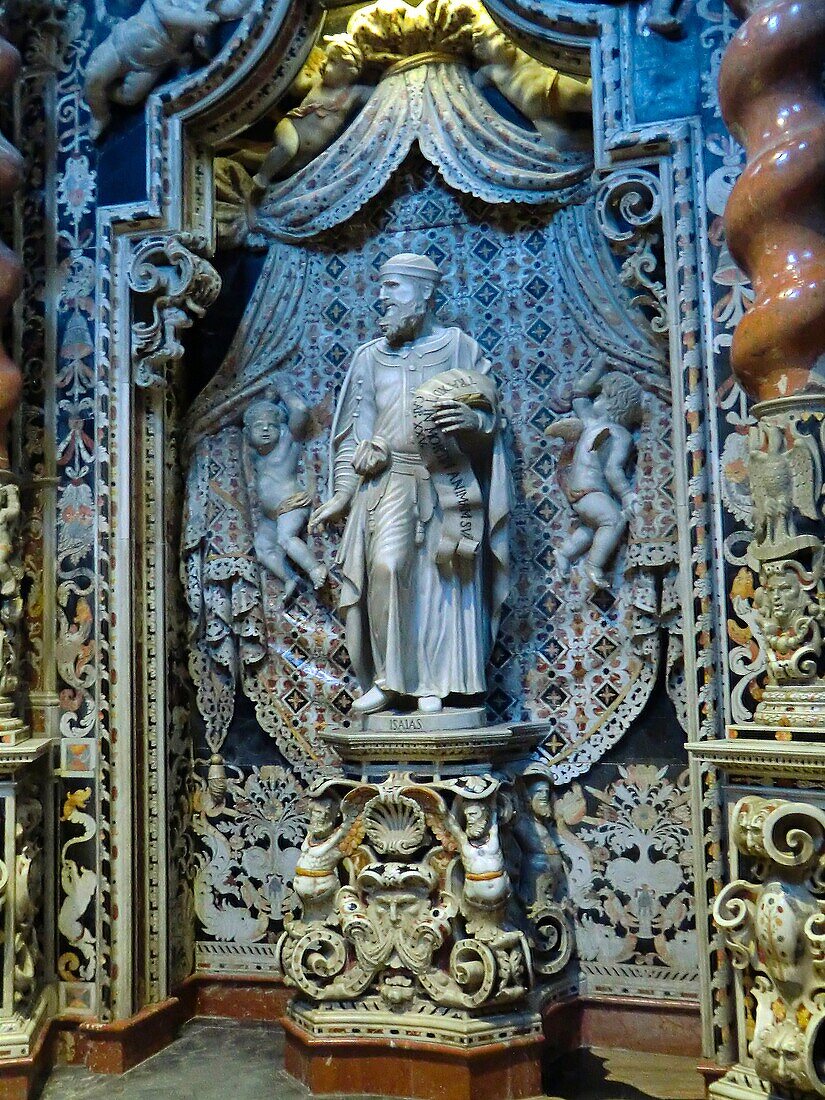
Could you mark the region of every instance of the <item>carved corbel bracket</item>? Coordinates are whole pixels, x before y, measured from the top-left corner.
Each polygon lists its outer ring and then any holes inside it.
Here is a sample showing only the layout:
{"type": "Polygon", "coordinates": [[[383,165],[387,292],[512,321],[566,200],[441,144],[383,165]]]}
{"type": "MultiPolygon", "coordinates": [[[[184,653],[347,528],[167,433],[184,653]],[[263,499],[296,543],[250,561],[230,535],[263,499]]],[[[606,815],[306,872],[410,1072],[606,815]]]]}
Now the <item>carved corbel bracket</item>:
{"type": "Polygon", "coordinates": [[[640,168],[622,168],[612,172],[597,192],[595,209],[599,225],[614,251],[621,260],[620,281],[636,293],[632,303],[644,311],[655,335],[666,340],[668,329],[667,303],[664,270],[662,223],[662,204],[660,182],[654,173],[640,168]]]}
{"type": "Polygon", "coordinates": [[[184,350],[180,337],[182,330],[191,327],[195,319],[201,318],[219,294],[222,283],[218,272],[197,250],[203,248],[203,242],[191,236],[145,238],[136,245],[129,268],[128,281],[133,294],[151,296],[151,320],[133,319],[131,329],[131,345],[135,384],[143,389],[165,385],[167,368],[182,357],[184,350]]]}
{"type": "MultiPolygon", "coordinates": [[[[715,901],[712,918],[724,936],[734,967],[744,976],[740,996],[750,998],[755,1024],[748,1050],[759,1081],[796,1094],[825,1096],[825,1077],[817,1051],[822,1043],[818,1037],[825,1022],[825,930],[825,905],[822,874],[825,857],[825,812],[817,806],[785,799],[748,796],[738,801],[732,812],[731,836],[740,854],[753,860],[751,880],[737,879],[726,886],[715,901]]],[[[726,1096],[724,1080],[711,1089],[711,1095],[726,1096]]]]}
{"type": "MultiPolygon", "coordinates": [[[[297,863],[294,886],[302,911],[288,923],[277,950],[287,982],[297,988],[296,1019],[312,1018],[316,1030],[326,1027],[324,1006],[332,1004],[329,1027],[339,1027],[342,1011],[357,1025],[368,1019],[411,1037],[434,1030],[448,1043],[459,1029],[499,1005],[525,1010],[533,978],[533,953],[524,930],[510,918],[513,889],[505,861],[500,781],[489,774],[419,782],[406,772],[395,772],[375,783],[323,778],[309,791],[309,831],[297,863]],[[439,1015],[447,1021],[442,1030],[433,1020],[439,1015]]],[[[572,939],[562,907],[546,899],[535,921],[543,974],[557,973],[570,957],[572,939]]]]}

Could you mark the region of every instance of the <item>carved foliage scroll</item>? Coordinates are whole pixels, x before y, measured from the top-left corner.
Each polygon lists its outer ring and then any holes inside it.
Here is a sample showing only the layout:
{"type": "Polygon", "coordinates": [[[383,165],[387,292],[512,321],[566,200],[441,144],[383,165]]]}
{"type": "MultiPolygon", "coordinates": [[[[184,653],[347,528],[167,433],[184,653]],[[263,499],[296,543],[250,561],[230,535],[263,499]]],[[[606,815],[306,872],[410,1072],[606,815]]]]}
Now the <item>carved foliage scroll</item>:
{"type": "Polygon", "coordinates": [[[163,384],[165,369],[183,356],[181,332],[203,315],[216,298],[221,288],[221,278],[210,263],[193,250],[201,244],[191,238],[151,237],[140,242],[135,249],[129,269],[129,286],[134,293],[151,297],[151,316],[149,320],[133,319],[131,333],[135,383],[142,389],[163,384]]]}
{"type": "Polygon", "coordinates": [[[760,1078],[778,1088],[825,1096],[825,1077],[816,1054],[825,1013],[825,814],[820,808],[780,798],[749,796],[738,801],[732,816],[732,838],[741,855],[752,861],[751,878],[733,880],[720,892],[713,909],[714,922],[724,935],[733,966],[743,974],[746,997],[752,1002],[755,1021],[748,1052],[760,1078]]]}

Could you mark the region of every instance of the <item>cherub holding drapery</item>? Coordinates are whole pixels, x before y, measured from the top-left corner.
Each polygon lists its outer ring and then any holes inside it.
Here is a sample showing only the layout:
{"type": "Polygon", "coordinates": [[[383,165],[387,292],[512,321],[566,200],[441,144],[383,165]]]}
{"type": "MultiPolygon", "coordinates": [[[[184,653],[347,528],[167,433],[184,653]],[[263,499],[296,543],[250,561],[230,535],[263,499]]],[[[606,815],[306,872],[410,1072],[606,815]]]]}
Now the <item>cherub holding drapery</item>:
{"type": "Polygon", "coordinates": [[[353,112],[364,105],[374,88],[356,83],[363,65],[363,56],[356,42],[347,33],[327,37],[320,65],[314,65],[308,91],[299,106],[288,112],[275,128],[272,146],[252,182],[259,192],[266,190],[272,180],[284,174],[286,169],[291,173],[303,167],[324,150],[340,135],[353,112]]]}
{"type": "Polygon", "coordinates": [[[569,575],[572,564],[586,554],[585,572],[596,589],[611,586],[605,569],[619,546],[635,509],[635,494],[629,475],[629,469],[634,453],[633,427],[641,421],[644,408],[644,392],[637,382],[616,370],[602,375],[605,365],[602,361],[580,381],[572,402],[574,415],[562,418],[548,427],[547,434],[567,441],[559,462],[559,482],[576,516],[577,524],[554,555],[562,577],[569,575]],[[598,386],[598,394],[592,398],[586,395],[598,386]]]}

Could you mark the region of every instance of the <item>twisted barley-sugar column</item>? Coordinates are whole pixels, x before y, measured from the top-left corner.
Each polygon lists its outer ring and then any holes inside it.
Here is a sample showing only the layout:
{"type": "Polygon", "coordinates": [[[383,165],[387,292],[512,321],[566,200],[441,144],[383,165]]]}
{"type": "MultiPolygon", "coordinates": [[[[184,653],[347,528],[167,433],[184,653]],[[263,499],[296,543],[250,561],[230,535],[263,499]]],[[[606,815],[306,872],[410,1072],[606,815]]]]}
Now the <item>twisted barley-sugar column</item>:
{"type": "Polygon", "coordinates": [[[732,368],[745,389],[756,400],[790,396],[810,386],[825,387],[825,97],[821,86],[825,59],[825,0],[774,0],[731,3],[730,7],[746,19],[728,47],[720,71],[720,101],[726,123],[747,152],[747,164],[729,199],[725,215],[727,238],[733,256],[752,280],[755,294],[754,306],[741,320],[732,339],[732,368]],[[817,378],[810,378],[818,362],[817,378]]]}
{"type": "MultiPolygon", "coordinates": [[[[9,469],[8,428],[22,395],[22,376],[19,368],[0,342],[0,472],[9,469]]],[[[12,306],[22,289],[23,271],[22,263],[8,246],[0,241],[0,330],[5,324],[12,306]]],[[[10,203],[22,177],[23,162],[20,154],[0,134],[0,204],[10,203]]],[[[0,96],[10,92],[20,67],[20,53],[8,42],[0,36],[0,96]]]]}

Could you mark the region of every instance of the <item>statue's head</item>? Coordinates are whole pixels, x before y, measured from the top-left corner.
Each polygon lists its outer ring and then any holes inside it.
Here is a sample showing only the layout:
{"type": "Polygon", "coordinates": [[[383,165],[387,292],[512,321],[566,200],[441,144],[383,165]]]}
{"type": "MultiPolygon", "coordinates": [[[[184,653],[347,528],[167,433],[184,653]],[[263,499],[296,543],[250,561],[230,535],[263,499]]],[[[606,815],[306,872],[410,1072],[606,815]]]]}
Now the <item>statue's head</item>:
{"type": "Polygon", "coordinates": [[[318,797],[311,800],[309,812],[309,834],[316,839],[325,839],[333,830],[336,817],[336,805],[331,797],[318,797]]]}
{"type": "Polygon", "coordinates": [[[380,284],[379,301],[383,312],[379,324],[390,345],[397,346],[416,338],[420,332],[426,319],[433,311],[436,291],[440,278],[438,267],[425,256],[412,253],[402,253],[388,260],[379,271],[380,284]]]}
{"type": "Polygon", "coordinates": [[[549,779],[543,776],[539,776],[531,780],[529,786],[531,807],[536,817],[543,819],[550,818],[552,814],[552,804],[549,779]]]}
{"type": "Polygon", "coordinates": [[[594,410],[603,414],[610,420],[626,428],[631,428],[641,420],[644,406],[644,391],[635,380],[619,372],[614,371],[603,375],[600,384],[600,391],[593,403],[594,410]]]}
{"type": "Polygon", "coordinates": [[[323,71],[324,83],[332,87],[342,87],[354,83],[361,73],[364,62],[364,55],[356,42],[347,32],[328,36],[325,40],[325,48],[326,60],[323,71]]]}
{"type": "Polygon", "coordinates": [[[783,562],[765,567],[763,585],[772,616],[780,627],[787,627],[800,615],[807,611],[808,600],[799,575],[793,567],[793,562],[783,562]]]}
{"type": "Polygon", "coordinates": [[[484,20],[479,23],[474,30],[472,47],[475,58],[480,62],[485,64],[496,63],[512,63],[516,56],[516,45],[491,21],[484,20]]]}
{"type": "Polygon", "coordinates": [[[492,814],[491,806],[487,800],[468,800],[464,805],[465,832],[470,841],[479,841],[486,837],[490,830],[492,814]]]}
{"type": "Polygon", "coordinates": [[[252,402],[245,410],[243,420],[245,434],[252,447],[261,453],[269,453],[277,444],[286,418],[285,413],[281,406],[270,400],[261,399],[252,402]]]}

